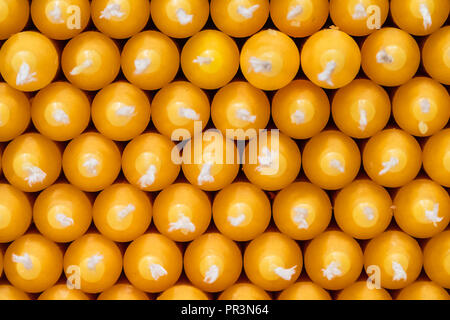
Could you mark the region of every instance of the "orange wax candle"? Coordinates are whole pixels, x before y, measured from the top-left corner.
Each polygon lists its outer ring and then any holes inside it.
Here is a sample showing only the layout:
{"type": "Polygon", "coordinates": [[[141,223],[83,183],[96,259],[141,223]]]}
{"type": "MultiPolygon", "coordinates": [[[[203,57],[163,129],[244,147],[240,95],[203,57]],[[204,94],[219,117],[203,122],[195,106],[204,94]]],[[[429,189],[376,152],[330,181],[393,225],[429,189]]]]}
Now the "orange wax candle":
{"type": "Polygon", "coordinates": [[[450,257],[448,253],[450,250],[450,230],[447,230],[436,235],[427,242],[423,249],[424,259],[424,269],[429,278],[436,283],[450,290],[450,257]]]}
{"type": "Polygon", "coordinates": [[[80,34],[68,42],[63,51],[61,65],[65,76],[70,82],[79,88],[84,90],[95,91],[105,87],[113,81],[119,73],[120,65],[120,53],[116,44],[108,37],[101,33],[93,31],[89,31],[80,34]]]}
{"type": "Polygon", "coordinates": [[[3,172],[7,180],[14,186],[25,192],[35,192],[43,190],[55,182],[60,174],[61,168],[61,152],[55,143],[49,139],[37,133],[30,133],[19,136],[9,143],[3,152],[2,161],[3,172]]]}
{"type": "Polygon", "coordinates": [[[304,182],[296,182],[283,189],[277,194],[273,203],[273,218],[278,230],[296,240],[309,240],[317,236],[325,230],[330,223],[332,212],[332,207],[327,194],[320,188],[310,183],[304,182]]]}
{"type": "Polygon", "coordinates": [[[145,130],[150,120],[151,109],[149,100],[147,96],[142,90],[127,82],[120,81],[109,85],[97,93],[92,103],[92,119],[95,126],[102,135],[113,140],[122,141],[127,141],[133,139],[145,130]]]}
{"type": "Polygon", "coordinates": [[[269,15],[269,0],[212,0],[210,5],[211,11],[211,17],[216,27],[225,33],[233,37],[247,37],[252,35],[259,31],[263,27],[267,20],[269,15]]]}
{"type": "Polygon", "coordinates": [[[330,17],[339,29],[353,36],[366,36],[382,26],[386,20],[389,12],[389,0],[330,0],[330,17]]]}
{"type": "Polygon", "coordinates": [[[79,289],[69,289],[67,284],[58,284],[44,291],[38,298],[38,300],[56,300],[60,301],[69,300],[90,300],[90,297],[79,289]]]}
{"type": "Polygon", "coordinates": [[[331,190],[336,190],[345,186],[354,180],[359,171],[361,162],[359,149],[356,143],[348,136],[338,131],[331,130],[322,132],[312,138],[306,145],[303,151],[303,168],[308,179],[313,183],[324,189],[331,190]]]}
{"type": "Polygon", "coordinates": [[[187,38],[199,32],[207,22],[209,15],[209,4],[208,0],[152,0],[150,4],[151,6],[151,17],[157,28],[163,33],[173,38],[187,38]]]}
{"type": "Polygon", "coordinates": [[[295,139],[308,139],[322,131],[328,122],[330,114],[330,104],[327,96],[323,89],[317,86],[311,82],[306,80],[295,80],[283,88],[277,91],[272,100],[272,118],[277,128],[287,135],[295,139]]]}
{"type": "Polygon", "coordinates": [[[162,134],[170,138],[174,141],[188,139],[194,135],[195,125],[199,126],[203,130],[209,121],[210,113],[210,103],[208,98],[203,90],[189,82],[185,81],[175,81],[165,86],[157,92],[152,101],[152,121],[158,131],[162,134]],[[183,133],[188,133],[188,136],[184,136],[183,133]],[[178,136],[177,132],[181,133],[178,136]]]}
{"type": "Polygon", "coordinates": [[[392,0],[390,3],[391,14],[394,21],[397,25],[400,28],[411,34],[418,36],[428,35],[437,30],[445,23],[448,17],[450,9],[450,2],[447,0],[392,0]]]}
{"type": "Polygon", "coordinates": [[[131,284],[123,283],[119,283],[108,289],[104,291],[98,296],[97,300],[122,300],[120,301],[129,300],[151,300],[146,293],[138,289],[131,284]]]}
{"type": "Polygon", "coordinates": [[[298,278],[302,270],[303,264],[302,252],[297,243],[286,235],[276,232],[267,232],[254,239],[247,247],[244,254],[244,267],[246,275],[252,283],[265,290],[270,291],[277,291],[284,290],[295,282],[298,278]]]}
{"type": "MultiPolygon", "coordinates": [[[[121,252],[115,243],[101,235],[94,233],[87,233],[70,244],[65,253],[64,258],[64,270],[68,279],[75,276],[79,276],[80,286],[82,291],[88,293],[99,293],[113,286],[117,281],[122,271],[122,256],[121,252]]],[[[76,285],[76,282],[71,284],[76,285]]]]}
{"type": "Polygon", "coordinates": [[[23,91],[35,91],[41,89],[49,84],[54,79],[59,67],[59,54],[53,42],[43,35],[34,31],[26,31],[15,34],[2,44],[0,51],[0,72],[3,78],[9,85],[18,90],[23,91]]]}
{"type": "Polygon", "coordinates": [[[397,223],[403,231],[416,238],[429,238],[443,231],[448,226],[450,219],[450,198],[446,190],[436,183],[427,179],[419,179],[413,181],[399,189],[394,199],[394,216],[397,223]]]}
{"type": "Polygon", "coordinates": [[[369,301],[376,300],[392,300],[391,296],[387,290],[383,288],[376,288],[370,289],[365,281],[358,281],[344,289],[337,294],[337,300],[371,300],[369,301]]]}
{"type": "Polygon", "coordinates": [[[0,243],[7,243],[16,240],[25,233],[30,225],[32,218],[32,209],[30,201],[24,193],[11,185],[2,183],[0,186],[0,194],[2,195],[0,199],[0,243]]]}
{"type": "Polygon", "coordinates": [[[417,141],[410,135],[402,130],[394,129],[389,129],[380,132],[372,137],[365,146],[363,152],[363,163],[365,171],[373,181],[385,187],[393,188],[402,186],[413,180],[417,175],[421,167],[422,161],[422,156],[421,149],[417,141]]]}
{"type": "Polygon", "coordinates": [[[331,297],[329,293],[321,287],[313,282],[309,281],[299,281],[290,286],[281,292],[279,296],[278,295],[278,300],[310,300],[308,301],[315,300],[331,300],[331,297]]]}
{"type": "Polygon", "coordinates": [[[446,187],[450,187],[450,129],[445,129],[435,134],[427,140],[423,149],[423,165],[425,170],[429,177],[438,183],[446,187]]]}
{"type": "Polygon", "coordinates": [[[296,142],[289,137],[281,133],[268,132],[265,134],[260,133],[258,137],[254,141],[250,140],[245,149],[245,161],[243,165],[243,170],[250,182],[263,189],[273,191],[282,189],[294,181],[297,177],[299,173],[301,165],[301,154],[296,142]],[[256,142],[258,143],[257,147],[253,147],[256,142]]]}
{"type": "Polygon", "coordinates": [[[2,82],[0,84],[0,141],[8,141],[13,139],[23,133],[28,126],[30,121],[30,104],[27,96],[23,93],[13,88],[6,83],[2,82]]]}
{"type": "Polygon", "coordinates": [[[33,220],[40,233],[49,239],[56,242],[70,242],[80,237],[86,232],[90,225],[92,220],[92,206],[90,200],[85,193],[81,191],[69,184],[54,184],[40,193],[35,201],[33,209],[33,220]]]}
{"type": "MultiPolygon", "coordinates": [[[[257,131],[266,127],[270,117],[270,103],[265,93],[261,90],[254,87],[247,82],[237,81],[229,84],[220,89],[215,95],[211,105],[211,116],[215,127],[221,131],[223,135],[227,135],[227,129],[234,130],[242,129],[245,133],[249,129],[257,131]]],[[[247,139],[250,137],[241,137],[237,134],[236,136],[226,136],[231,139],[247,139]]]]}
{"type": "Polygon", "coordinates": [[[327,231],[314,238],[307,246],[305,252],[305,268],[308,275],[311,280],[323,288],[331,290],[339,290],[344,288],[355,282],[360,275],[363,265],[363,254],[358,242],[343,232],[337,231],[327,231]]]}
{"type": "Polygon", "coordinates": [[[217,193],[214,199],[213,206],[213,213],[214,223],[221,233],[226,236],[235,241],[249,241],[254,239],[265,231],[270,222],[271,216],[271,207],[269,199],[263,191],[254,185],[244,182],[236,182],[224,188],[217,193]]]}
{"type": "Polygon", "coordinates": [[[433,301],[440,300],[450,300],[450,296],[448,292],[443,288],[435,283],[431,281],[418,281],[401,290],[395,300],[435,300],[433,301]]]}
{"type": "Polygon", "coordinates": [[[192,284],[202,290],[209,292],[217,292],[225,290],[234,284],[240,276],[242,269],[242,256],[239,247],[230,239],[218,233],[208,233],[198,238],[189,244],[185,252],[184,259],[184,269],[187,276],[192,284]]]}
{"type": "Polygon", "coordinates": [[[270,15],[272,20],[279,30],[292,37],[307,37],[320,30],[327,20],[329,12],[329,1],[325,0],[277,0],[270,2],[270,15]]]}
{"type": "Polygon", "coordinates": [[[210,224],[211,216],[211,204],[207,194],[198,188],[190,184],[184,183],[178,183],[168,186],[159,193],[154,202],[153,212],[154,218],[154,223],[159,232],[173,240],[179,242],[185,242],[194,240],[204,233],[210,224]]]}
{"type": "Polygon", "coordinates": [[[81,134],[85,130],[89,123],[90,119],[90,103],[85,93],[71,84],[66,82],[54,82],[38,92],[32,101],[31,116],[35,127],[40,133],[53,140],[58,141],[65,141],[70,140],[81,134]]]}
{"type": "Polygon", "coordinates": [[[97,197],[93,206],[93,219],[96,227],[103,235],[112,240],[118,242],[128,242],[133,240],[142,235],[148,228],[151,222],[152,216],[152,205],[147,194],[132,185],[124,183],[118,183],[110,186],[103,190],[97,197]]]}
{"type": "Polygon", "coordinates": [[[100,191],[113,183],[120,171],[120,166],[121,162],[119,149],[114,142],[95,132],[89,132],[81,135],[72,140],[67,146],[63,155],[63,167],[64,173],[69,182],[83,191],[92,192],[100,191]]]}
{"type": "Polygon", "coordinates": [[[260,300],[258,301],[267,300],[271,300],[271,298],[267,292],[255,285],[250,283],[239,283],[230,287],[221,293],[218,300],[233,300],[237,301],[242,300],[260,300]]]}
{"type": "Polygon", "coordinates": [[[67,40],[77,35],[86,28],[90,19],[91,12],[90,3],[88,0],[43,0],[39,1],[31,1],[31,16],[34,24],[39,31],[50,38],[58,40],[67,40]]]}
{"type": "Polygon", "coordinates": [[[359,48],[354,39],[342,31],[331,29],[325,29],[316,33],[306,40],[301,51],[301,62],[302,68],[306,75],[312,82],[321,87],[329,89],[334,89],[342,87],[348,84],[355,78],[359,71],[361,63],[361,54],[359,48]]]}
{"type": "Polygon", "coordinates": [[[162,33],[155,31],[145,31],[135,35],[127,41],[122,51],[121,58],[121,65],[123,73],[129,82],[144,90],[152,90],[159,89],[172,81],[178,72],[180,61],[179,53],[177,45],[168,37],[162,33]]]}
{"type": "Polygon", "coordinates": [[[91,13],[93,22],[99,31],[113,38],[122,39],[128,38],[138,33],[145,27],[150,16],[150,3],[146,0],[117,0],[113,1],[107,0],[92,0],[91,5],[91,13]]]}
{"type": "Polygon", "coordinates": [[[353,81],[345,87],[339,89],[333,97],[332,106],[332,116],[337,127],[344,133],[354,138],[362,139],[370,137],[382,130],[388,122],[391,114],[391,104],[389,96],[383,88],[370,80],[362,79],[358,79],[353,81]]]}
{"type": "Polygon", "coordinates": [[[392,201],[388,192],[382,187],[370,180],[356,180],[341,190],[336,196],[334,206],[334,216],[341,230],[353,237],[359,239],[370,239],[384,232],[389,225],[391,221],[393,213],[392,208],[392,201]]]}
{"type": "Polygon", "coordinates": [[[174,163],[171,158],[173,149],[175,148],[175,144],[168,138],[156,133],[145,133],[133,139],[126,147],[123,153],[122,160],[122,166],[123,172],[128,182],[144,191],[155,191],[163,189],[174,182],[178,175],[180,170],[180,166],[174,163]]]}
{"type": "Polygon", "coordinates": [[[417,241],[403,232],[397,231],[387,231],[372,239],[367,245],[364,252],[364,265],[366,272],[374,272],[367,269],[372,266],[376,267],[374,275],[380,279],[381,287],[388,289],[401,289],[414,282],[420,274],[422,268],[423,258],[421,250],[417,241]]]}
{"type": "Polygon", "coordinates": [[[208,295],[201,290],[191,285],[185,284],[177,284],[160,294],[157,300],[190,300],[188,301],[195,300],[209,300],[208,295]]]}
{"type": "Polygon", "coordinates": [[[242,48],[240,59],[240,64],[243,75],[253,86],[263,90],[277,90],[289,84],[295,78],[300,66],[300,60],[298,48],[295,43],[290,37],[283,33],[272,29],[268,29],[257,33],[247,40],[242,48]]]}
{"type": "Polygon", "coordinates": [[[373,33],[367,37],[361,49],[362,61],[362,68],[365,74],[372,80],[380,85],[392,87],[402,85],[411,79],[415,74],[418,69],[420,62],[420,50],[414,38],[405,31],[395,28],[387,27],[389,28],[383,28],[373,33]]]}
{"type": "Polygon", "coordinates": [[[154,233],[148,233],[134,240],[128,247],[124,256],[124,271],[129,281],[137,288],[146,292],[161,292],[173,286],[178,280],[182,271],[182,255],[180,250],[174,242],[168,238],[160,234],[154,233]]]}
{"type": "Polygon", "coordinates": [[[443,84],[450,85],[450,26],[446,26],[438,30],[429,36],[425,42],[422,49],[422,59],[425,70],[431,77],[443,84]]]}
{"type": "Polygon", "coordinates": [[[10,36],[23,30],[29,20],[30,8],[28,0],[1,0],[0,3],[1,12],[0,17],[0,40],[8,39],[10,36]]]}
{"type": "Polygon", "coordinates": [[[17,288],[26,292],[33,293],[41,292],[49,288],[55,284],[60,277],[62,272],[63,260],[63,254],[59,247],[54,243],[41,235],[32,233],[22,236],[13,242],[6,251],[4,258],[4,271],[7,278],[12,285],[17,288]]]}
{"type": "Polygon", "coordinates": [[[445,127],[449,120],[450,116],[450,97],[445,87],[440,84],[436,81],[429,78],[421,77],[416,77],[409,81],[398,89],[394,95],[392,104],[394,117],[398,125],[403,129],[409,133],[416,136],[430,136],[445,127]]]}

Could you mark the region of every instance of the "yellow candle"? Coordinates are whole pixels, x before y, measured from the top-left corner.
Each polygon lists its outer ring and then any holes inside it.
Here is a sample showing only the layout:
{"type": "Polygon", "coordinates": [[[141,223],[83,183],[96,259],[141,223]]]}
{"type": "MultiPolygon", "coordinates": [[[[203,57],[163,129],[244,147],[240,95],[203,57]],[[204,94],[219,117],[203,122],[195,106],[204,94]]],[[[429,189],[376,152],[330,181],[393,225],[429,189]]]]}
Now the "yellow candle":
{"type": "Polygon", "coordinates": [[[8,141],[13,139],[23,133],[28,126],[30,121],[30,104],[27,96],[23,93],[13,88],[6,83],[0,83],[0,141],[8,141]]]}
{"type": "Polygon", "coordinates": [[[27,294],[21,290],[18,289],[13,286],[5,284],[1,285],[0,286],[0,300],[9,300],[7,301],[16,300],[31,300],[28,294],[27,294]]]}
{"type": "Polygon", "coordinates": [[[337,231],[327,231],[314,238],[307,246],[305,252],[305,268],[308,275],[311,280],[323,288],[330,290],[339,290],[344,288],[355,282],[361,274],[363,263],[363,253],[358,243],[352,238],[343,232],[337,231]]]}
{"type": "Polygon", "coordinates": [[[429,36],[425,42],[422,49],[422,59],[425,70],[431,77],[443,84],[450,85],[450,26],[446,26],[438,30],[429,36]]]}
{"type": "Polygon", "coordinates": [[[168,289],[159,295],[158,300],[209,300],[209,296],[199,289],[191,285],[183,284],[178,284],[168,289]]]}
{"type": "MultiPolygon", "coordinates": [[[[265,93],[261,90],[254,87],[247,82],[237,81],[229,84],[220,89],[215,95],[211,105],[211,116],[215,127],[221,131],[225,136],[227,133],[227,129],[234,130],[242,129],[245,133],[249,129],[257,131],[266,127],[270,117],[270,103],[265,93]]],[[[227,136],[231,139],[247,139],[250,137],[241,137],[237,136],[227,136]]]]}
{"type": "Polygon", "coordinates": [[[450,257],[448,253],[450,250],[450,230],[447,230],[436,235],[427,242],[423,249],[424,259],[424,269],[429,278],[436,283],[448,289],[450,288],[450,257]]]}
{"type": "Polygon", "coordinates": [[[397,193],[394,199],[394,216],[397,223],[403,231],[416,238],[429,238],[443,231],[449,223],[450,219],[450,198],[446,190],[436,183],[427,179],[417,179],[402,187],[397,193]]]}
{"type": "Polygon", "coordinates": [[[331,297],[329,293],[318,285],[313,282],[309,281],[299,281],[282,291],[278,297],[278,300],[310,300],[308,301],[315,300],[331,300],[331,297]]]}
{"type": "Polygon", "coordinates": [[[129,82],[144,90],[152,90],[159,89],[172,81],[178,72],[180,61],[180,56],[177,45],[168,37],[162,33],[155,31],[145,31],[135,35],[127,41],[122,51],[121,60],[122,71],[129,82]]]}
{"type": "Polygon", "coordinates": [[[263,27],[267,20],[269,15],[269,0],[212,0],[210,5],[211,9],[211,18],[218,29],[227,34],[233,37],[247,37],[252,35],[259,31],[263,27]]]}
{"type": "Polygon", "coordinates": [[[149,296],[144,292],[138,289],[132,285],[127,283],[119,283],[108,289],[104,291],[98,296],[97,300],[123,300],[121,301],[128,300],[150,300],[149,296]]]}
{"type": "Polygon", "coordinates": [[[171,158],[172,152],[176,145],[168,138],[156,133],[145,133],[133,139],[126,147],[123,153],[122,160],[122,166],[123,172],[128,182],[142,190],[147,191],[155,191],[163,189],[174,182],[178,175],[180,170],[180,166],[174,163],[171,158]]]}
{"type": "Polygon", "coordinates": [[[217,89],[225,85],[232,80],[239,68],[239,50],[235,42],[226,34],[216,30],[203,30],[190,38],[186,43],[181,53],[181,66],[184,74],[190,82],[204,89],[217,89]]]}
{"type": "Polygon", "coordinates": [[[119,72],[120,66],[120,53],[116,44],[108,37],[101,33],[93,31],[89,31],[80,34],[69,41],[63,51],[61,61],[61,66],[65,76],[70,82],[79,88],[84,90],[95,91],[105,87],[113,81],[119,72]]]}
{"type": "Polygon", "coordinates": [[[420,247],[416,240],[403,232],[397,231],[387,231],[372,239],[367,245],[364,252],[364,266],[366,271],[375,277],[380,279],[380,286],[387,289],[400,289],[405,287],[414,282],[420,274],[422,268],[423,258],[420,247]]]}
{"type": "Polygon", "coordinates": [[[1,12],[0,17],[0,41],[9,38],[10,36],[23,30],[27,23],[29,19],[30,10],[29,1],[25,0],[1,0],[0,3],[1,12]]]}
{"type": "Polygon", "coordinates": [[[210,225],[211,217],[211,204],[207,194],[198,188],[190,184],[184,183],[177,183],[169,186],[162,190],[155,199],[153,208],[154,224],[160,233],[177,242],[185,242],[194,240],[204,233],[210,225]]]}
{"type": "Polygon", "coordinates": [[[90,119],[90,102],[84,92],[67,82],[54,82],[38,92],[32,101],[31,116],[35,127],[40,133],[49,138],[56,141],[65,141],[70,140],[78,136],[85,130],[89,123],[90,119]]]}
{"type": "Polygon", "coordinates": [[[214,223],[221,233],[226,236],[235,241],[249,241],[254,239],[265,231],[270,222],[271,216],[271,207],[269,199],[263,191],[254,185],[246,182],[236,182],[224,188],[217,193],[214,199],[213,206],[213,213],[214,223]]]}
{"type": "Polygon", "coordinates": [[[396,25],[400,28],[411,34],[418,36],[422,36],[430,34],[439,29],[446,21],[448,17],[450,9],[450,2],[447,0],[392,0],[390,3],[391,15],[396,25]]]}
{"type": "Polygon", "coordinates": [[[152,121],[158,131],[162,134],[170,138],[174,141],[188,139],[194,135],[195,125],[199,126],[203,130],[209,121],[210,113],[210,103],[208,97],[203,90],[189,82],[185,81],[175,81],[165,86],[157,92],[152,101],[152,121]],[[176,134],[179,131],[186,131],[189,133],[189,137],[180,136],[176,134]]]}
{"type": "Polygon", "coordinates": [[[270,2],[270,15],[272,20],[277,27],[281,31],[292,37],[307,37],[320,30],[327,20],[329,12],[329,1],[325,0],[278,0],[270,2]]]}
{"type": "Polygon", "coordinates": [[[268,291],[279,291],[285,289],[296,282],[302,270],[303,264],[302,252],[297,243],[286,235],[276,232],[267,232],[254,239],[247,247],[244,254],[244,267],[246,275],[251,282],[261,288],[268,291]]]}
{"type": "Polygon", "coordinates": [[[271,300],[271,298],[267,292],[255,285],[250,283],[239,283],[230,287],[221,293],[218,300],[233,300],[237,301],[242,300],[271,300]]]}
{"type": "Polygon", "coordinates": [[[401,290],[395,300],[450,300],[450,296],[448,292],[443,288],[435,283],[431,281],[418,281],[414,283],[401,290]]]}
{"type": "Polygon", "coordinates": [[[417,175],[420,170],[422,162],[422,154],[421,149],[417,141],[410,135],[402,130],[394,129],[390,129],[382,131],[375,135],[368,141],[363,150],[363,163],[365,171],[373,181],[385,187],[393,188],[402,186],[413,180],[417,175]]]}
{"type": "Polygon", "coordinates": [[[152,206],[149,196],[144,192],[129,184],[123,183],[118,183],[110,186],[103,190],[97,197],[93,206],[93,220],[98,231],[111,240],[118,242],[128,242],[133,240],[142,235],[148,228],[151,222],[152,216],[152,206]]]}
{"type": "Polygon", "coordinates": [[[250,140],[245,149],[245,161],[243,165],[243,170],[250,182],[265,190],[273,191],[282,189],[294,181],[297,177],[299,173],[301,165],[301,154],[296,142],[287,136],[281,133],[268,132],[267,135],[261,134],[258,137],[254,138],[258,145],[254,147],[255,142],[250,140]]]}
{"type": "Polygon", "coordinates": [[[60,174],[61,168],[61,152],[55,143],[49,139],[37,133],[29,133],[17,137],[13,141],[8,144],[3,153],[2,162],[3,172],[6,178],[12,185],[25,192],[35,192],[43,190],[54,183],[60,174]]]}
{"type": "Polygon", "coordinates": [[[383,88],[370,80],[362,79],[356,79],[346,86],[338,90],[333,97],[332,106],[332,116],[337,127],[344,133],[354,138],[360,139],[369,138],[383,129],[388,122],[391,114],[391,104],[389,96],[383,88]]]}
{"type": "Polygon", "coordinates": [[[150,120],[151,109],[148,97],[142,90],[127,82],[120,81],[109,85],[97,93],[92,103],[92,119],[95,126],[101,134],[110,139],[118,141],[127,141],[133,139],[144,131],[147,127],[150,120]]]}
{"type": "MultiPolygon", "coordinates": [[[[82,291],[86,293],[99,293],[113,286],[117,281],[122,271],[122,256],[121,252],[115,243],[101,235],[96,233],[87,233],[70,244],[65,253],[64,258],[64,270],[68,279],[79,277],[79,283],[82,291]]],[[[71,285],[76,285],[78,281],[73,281],[71,285]]]]}
{"type": "Polygon", "coordinates": [[[4,257],[4,271],[7,278],[12,285],[18,289],[31,293],[36,293],[44,291],[54,285],[60,277],[62,271],[63,261],[63,254],[59,247],[53,242],[38,234],[30,233],[19,238],[9,245],[4,257]]]}
{"type": "Polygon", "coordinates": [[[353,36],[366,36],[382,26],[386,20],[389,12],[389,0],[330,0],[330,15],[332,20],[339,29],[353,36]]]}
{"type": "Polygon", "coordinates": [[[423,165],[426,172],[429,176],[432,179],[443,186],[450,187],[450,129],[445,129],[435,134],[427,140],[423,149],[423,165]]]}
{"type": "Polygon", "coordinates": [[[217,292],[225,290],[234,284],[238,279],[242,270],[242,256],[239,247],[230,239],[218,233],[208,233],[198,238],[189,244],[185,252],[184,259],[184,269],[188,278],[193,285],[202,290],[208,292],[217,292]]]}
{"type": "Polygon", "coordinates": [[[391,198],[388,192],[382,187],[370,180],[356,180],[344,188],[337,194],[334,204],[334,216],[341,230],[353,237],[359,239],[370,239],[384,232],[389,225],[393,215],[391,198]]]}
{"type": "Polygon", "coordinates": [[[85,193],[81,191],[69,184],[54,184],[40,193],[35,201],[33,209],[33,220],[40,233],[49,239],[56,242],[70,242],[82,236],[88,229],[92,220],[92,206],[90,200],[85,193]]]}
{"type": "Polygon", "coordinates": [[[358,281],[339,292],[337,296],[337,300],[392,300],[392,298],[388,291],[383,288],[376,288],[370,289],[365,281],[358,281]]]}
{"type": "Polygon", "coordinates": [[[278,129],[285,134],[295,139],[308,139],[322,131],[328,122],[330,114],[330,104],[327,96],[323,89],[317,86],[311,82],[306,80],[295,80],[283,88],[277,91],[272,100],[272,117],[275,124],[278,129]]]}
{"type": "Polygon", "coordinates": [[[162,32],[170,37],[177,38],[187,38],[199,32],[207,22],[209,15],[209,4],[208,0],[152,0],[150,4],[151,6],[151,17],[157,28],[162,32]]]}
{"type": "Polygon", "coordinates": [[[355,78],[359,71],[361,63],[361,54],[358,46],[352,37],[341,31],[334,29],[325,29],[316,33],[306,40],[301,51],[301,63],[303,71],[312,82],[321,87],[329,89],[334,89],[342,87],[348,84],[355,78]]]}
{"type": "Polygon", "coordinates": [[[49,84],[54,79],[59,67],[59,54],[53,42],[43,35],[37,32],[31,31],[26,31],[15,34],[2,44],[0,51],[0,72],[3,78],[9,85],[18,90],[23,91],[35,91],[41,89],[49,84]]]}
{"type": "Polygon", "coordinates": [[[154,293],[163,291],[174,285],[178,280],[182,271],[182,255],[180,250],[176,244],[168,238],[158,233],[148,233],[133,241],[128,247],[124,256],[124,272],[131,284],[142,291],[154,293]]]}
{"type": "Polygon", "coordinates": [[[311,182],[324,189],[331,190],[336,190],[342,188],[354,180],[359,171],[361,162],[359,149],[356,143],[348,136],[338,131],[331,130],[322,132],[312,138],[306,145],[303,151],[303,168],[306,175],[311,182]]]}
{"type": "Polygon", "coordinates": [[[420,62],[420,50],[414,38],[405,31],[395,28],[387,27],[389,28],[383,28],[373,33],[366,38],[361,49],[362,61],[361,65],[364,72],[371,80],[380,85],[392,87],[402,85],[411,79],[415,74],[418,69],[420,62]]]}
{"type": "Polygon", "coordinates": [[[277,194],[273,203],[273,218],[278,230],[296,240],[309,240],[315,237],[324,231],[330,223],[332,212],[332,207],[328,195],[320,188],[310,183],[304,182],[296,182],[283,189],[277,194]]]}
{"type": "Polygon", "coordinates": [[[112,184],[119,174],[121,161],[119,149],[114,142],[95,132],[89,132],[81,135],[72,140],[67,146],[63,155],[63,167],[64,173],[69,182],[83,191],[92,192],[100,191],[112,184]]]}
{"type": "Polygon", "coordinates": [[[69,289],[67,284],[58,284],[44,291],[38,298],[38,300],[60,300],[58,301],[67,300],[90,300],[90,297],[79,289],[69,289]]]}
{"type": "Polygon", "coordinates": [[[39,31],[50,38],[58,40],[67,40],[77,35],[85,29],[89,23],[91,12],[90,2],[87,0],[43,0],[31,2],[31,16],[34,24],[39,31]]]}
{"type": "Polygon", "coordinates": [[[0,194],[2,195],[0,199],[0,243],[8,243],[17,239],[25,233],[29,227],[32,219],[32,209],[29,198],[21,191],[11,185],[2,183],[0,186],[0,194]]]}
{"type": "Polygon", "coordinates": [[[209,130],[202,134],[198,133],[192,139],[188,141],[183,149],[182,160],[182,168],[184,175],[189,182],[203,190],[208,191],[217,191],[232,183],[239,171],[240,166],[238,162],[238,152],[234,142],[226,138],[219,132],[215,130],[209,130]]]}
{"type": "Polygon", "coordinates": [[[150,15],[150,3],[146,0],[117,0],[113,1],[107,0],[93,0],[91,3],[91,13],[93,22],[99,31],[113,38],[122,39],[128,38],[140,32],[146,25],[150,15]]]}

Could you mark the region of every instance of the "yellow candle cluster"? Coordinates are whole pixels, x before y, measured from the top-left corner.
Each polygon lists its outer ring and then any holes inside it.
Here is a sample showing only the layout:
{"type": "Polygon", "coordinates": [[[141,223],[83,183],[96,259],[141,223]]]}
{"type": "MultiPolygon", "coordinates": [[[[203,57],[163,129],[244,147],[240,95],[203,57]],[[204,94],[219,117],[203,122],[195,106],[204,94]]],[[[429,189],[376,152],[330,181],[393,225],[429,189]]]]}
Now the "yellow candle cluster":
{"type": "Polygon", "coordinates": [[[449,0],[0,0],[0,299],[79,300],[217,299],[226,300],[330,300],[450,299],[450,96],[450,37],[449,0]]]}

